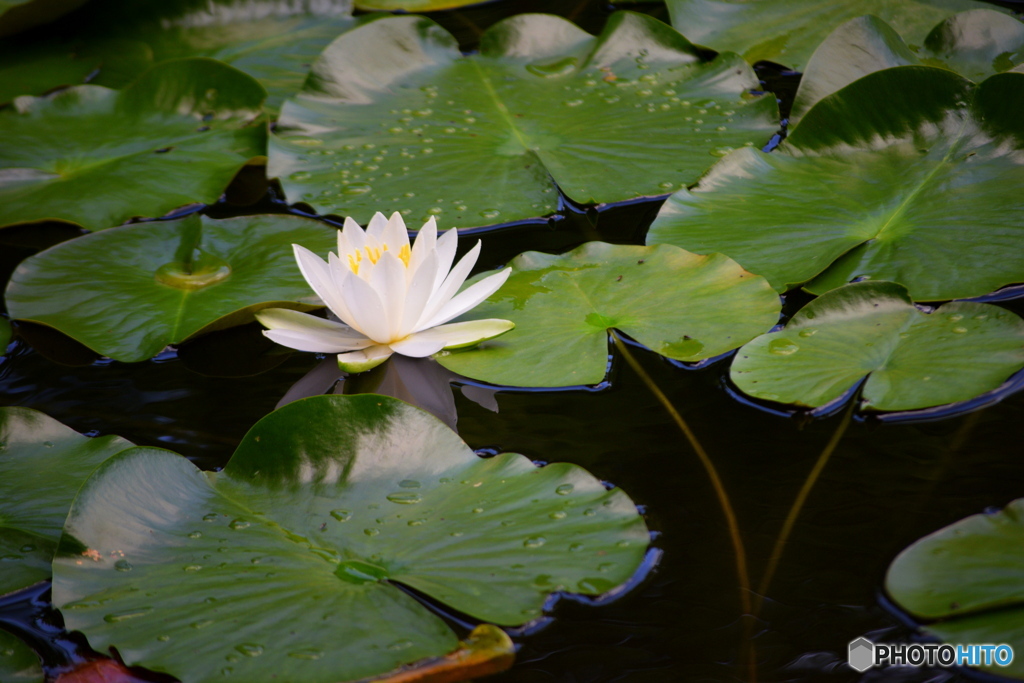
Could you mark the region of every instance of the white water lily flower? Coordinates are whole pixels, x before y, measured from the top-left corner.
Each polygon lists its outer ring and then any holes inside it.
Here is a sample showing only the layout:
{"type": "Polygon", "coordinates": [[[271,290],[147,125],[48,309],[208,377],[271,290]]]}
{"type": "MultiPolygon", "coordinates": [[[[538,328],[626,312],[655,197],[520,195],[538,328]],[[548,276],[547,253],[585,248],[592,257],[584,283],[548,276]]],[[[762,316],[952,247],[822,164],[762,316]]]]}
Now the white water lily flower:
{"type": "Polygon", "coordinates": [[[480,254],[479,242],[452,268],[457,244],[457,231],[451,228],[439,238],[433,217],[423,225],[411,247],[404,221],[397,211],[388,219],[378,212],[374,215],[365,231],[349,217],[338,237],[338,254],[329,253],[328,263],[304,247],[292,244],[301,272],[314,291],[341,322],[321,318],[292,310],[275,308],[260,310],[255,316],[267,329],[263,333],[275,342],[297,350],[337,354],[339,368],[349,372],[361,372],[377,366],[394,353],[412,357],[425,357],[446,349],[466,347],[502,334],[515,327],[511,321],[495,319],[451,323],[447,322],[473,308],[500,288],[510,275],[511,267],[489,276],[459,292],[480,254]]]}

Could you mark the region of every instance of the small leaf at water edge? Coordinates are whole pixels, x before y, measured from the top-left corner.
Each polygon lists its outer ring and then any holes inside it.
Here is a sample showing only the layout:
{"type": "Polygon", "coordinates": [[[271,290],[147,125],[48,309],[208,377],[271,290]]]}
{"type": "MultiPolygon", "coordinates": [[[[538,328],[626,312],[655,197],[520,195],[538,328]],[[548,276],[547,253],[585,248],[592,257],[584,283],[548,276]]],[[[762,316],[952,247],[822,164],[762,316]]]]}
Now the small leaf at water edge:
{"type": "Polygon", "coordinates": [[[902,66],[870,74],[822,100],[809,111],[784,144],[770,155],[751,149],[734,152],[717,164],[692,191],[683,189],[668,199],[650,229],[648,243],[670,243],[698,253],[723,252],[752,272],[763,275],[780,291],[809,280],[806,289],[819,294],[858,278],[898,282],[907,287],[914,301],[938,301],[983,295],[1008,284],[1024,282],[1024,196],[1018,191],[1024,180],[1024,73],[1001,73],[977,85],[949,71],[933,67],[902,66]]]}
{"type": "Polygon", "coordinates": [[[19,639],[5,631],[0,630],[0,681],[7,683],[43,683],[44,679],[39,659],[32,650],[19,639]]]}
{"type": "Polygon", "coordinates": [[[2,355],[6,352],[6,348],[10,342],[12,337],[12,328],[10,322],[7,318],[0,317],[0,355],[2,355]]]}
{"type": "Polygon", "coordinates": [[[188,203],[215,201],[243,165],[264,150],[265,127],[257,118],[266,93],[254,79],[230,67],[209,59],[174,60],[152,68],[122,92],[91,85],[76,86],[41,98],[22,97],[0,113],[0,134],[6,142],[0,149],[0,226],[47,220],[68,221],[96,231],[138,216],[159,216],[188,203]]]}
{"type": "Polygon", "coordinates": [[[127,663],[174,675],[185,683],[219,680],[266,680],[269,675],[309,683],[333,683],[378,675],[423,658],[445,655],[458,646],[448,625],[395,583],[415,589],[475,619],[504,626],[538,619],[551,592],[602,594],[624,584],[640,566],[650,538],[633,502],[619,489],[608,490],[584,469],[564,463],[539,468],[517,453],[481,459],[437,419],[396,399],[374,395],[312,397],[291,403],[257,422],[222,472],[201,472],[185,459],[165,451],[137,448],[107,462],[83,487],[71,509],[54,567],[53,595],[69,629],[83,632],[97,651],[114,646],[127,663]]]}
{"type": "Polygon", "coordinates": [[[268,90],[267,111],[276,112],[284,98],[297,93],[311,64],[329,42],[359,22],[350,16],[351,3],[343,1],[294,0],[284,4],[270,0],[247,0],[244,4],[227,0],[209,0],[200,4],[186,0],[167,0],[155,6],[130,0],[91,0],[88,8],[62,21],[61,26],[75,26],[70,39],[57,29],[52,36],[32,36],[5,41],[0,50],[0,104],[22,94],[38,95],[60,86],[89,83],[120,89],[156,62],[189,57],[207,57],[227,63],[257,79],[268,90]]]}
{"type": "Polygon", "coordinates": [[[52,326],[99,353],[128,363],[149,359],[168,345],[179,343],[197,334],[253,321],[253,312],[269,306],[308,310],[321,304],[297,269],[290,245],[297,242],[319,254],[336,247],[336,230],[318,221],[292,216],[270,215],[217,220],[195,214],[178,220],[143,223],[93,234],[57,245],[22,262],[13,275],[5,296],[12,317],[52,326]]]}
{"type": "Polygon", "coordinates": [[[1024,678],[1024,660],[1019,655],[1019,644],[1024,640],[1024,499],[1017,499],[1003,509],[970,516],[920,539],[901,552],[888,569],[885,586],[895,602],[917,619],[927,622],[920,628],[945,642],[955,644],[1008,643],[1018,651],[1010,666],[981,666],[982,670],[1019,679],[1024,678]]]}
{"type": "Polygon", "coordinates": [[[665,244],[654,247],[622,246],[590,242],[562,256],[528,252],[511,261],[512,276],[496,294],[465,316],[508,319],[515,323],[515,329],[498,338],[464,351],[443,352],[436,357],[439,363],[459,374],[499,385],[545,387],[597,384],[604,379],[608,361],[608,329],[619,329],[656,352],[676,360],[697,361],[728,352],[770,328],[779,320],[780,300],[763,278],[748,273],[723,255],[699,256],[665,244]]]}
{"type": "MultiPolygon", "coordinates": [[[[105,459],[134,445],[116,435],[89,439],[41,413],[27,408],[0,408],[0,596],[49,578],[51,560],[71,502],[86,477],[105,459]]],[[[3,670],[3,660],[0,656],[0,674],[3,670]]],[[[9,681],[7,677],[0,675],[0,681],[9,681]]],[[[0,655],[5,649],[0,642],[0,655]]]]}
{"type": "Polygon", "coordinates": [[[977,83],[992,75],[1009,70],[1024,61],[1024,23],[1015,18],[991,9],[977,9],[960,13],[948,18],[933,29],[920,49],[912,50],[893,28],[877,17],[869,15],[850,20],[837,28],[814,52],[801,79],[790,117],[791,128],[817,102],[867,74],[887,68],[906,65],[925,65],[947,68],[977,83]]]}
{"type": "Polygon", "coordinates": [[[737,52],[751,63],[763,60],[775,62],[801,71],[816,47],[830,32],[849,19],[868,14],[878,16],[914,45],[921,45],[929,31],[939,22],[956,12],[994,7],[988,3],[969,0],[831,0],[827,2],[810,2],[806,0],[666,0],[673,26],[696,43],[716,50],[737,52]]]}
{"type": "Polygon", "coordinates": [[[730,378],[742,391],[755,398],[819,408],[837,399],[867,376],[863,391],[863,407],[869,410],[910,410],[966,400],[994,389],[1024,366],[1024,321],[1011,312],[994,305],[969,302],[950,302],[929,315],[914,307],[903,287],[887,282],[863,282],[833,290],[803,307],[781,331],[762,335],[741,348],[732,365],[730,378]]]}
{"type": "Polygon", "coordinates": [[[351,216],[364,224],[376,210],[401,210],[408,224],[418,225],[434,215],[445,228],[490,225],[550,214],[558,207],[558,189],[582,205],[666,194],[695,181],[718,156],[743,145],[763,145],[779,124],[774,97],[753,97],[748,91],[759,86],[752,69],[734,54],[705,62],[689,42],[665,24],[639,14],[620,12],[611,16],[603,33],[595,38],[562,18],[539,14],[520,15],[501,22],[482,35],[480,55],[462,56],[455,38],[427,18],[411,16],[390,17],[350,31],[333,42],[316,61],[302,92],[284,105],[269,147],[268,176],[279,178],[289,201],[312,205],[318,213],[351,216]]]}

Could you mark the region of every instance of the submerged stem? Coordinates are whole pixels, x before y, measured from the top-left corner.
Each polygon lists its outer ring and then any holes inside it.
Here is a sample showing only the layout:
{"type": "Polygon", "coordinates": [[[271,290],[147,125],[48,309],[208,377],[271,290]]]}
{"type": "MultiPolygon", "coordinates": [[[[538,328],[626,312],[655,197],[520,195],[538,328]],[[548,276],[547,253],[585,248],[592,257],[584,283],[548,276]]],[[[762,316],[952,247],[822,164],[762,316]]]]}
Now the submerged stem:
{"type": "Polygon", "coordinates": [[[784,550],[785,545],[806,500],[829,459],[843,436],[851,421],[852,414],[857,401],[851,399],[850,404],[837,428],[821,453],[796,497],[783,524],[776,541],[762,579],[758,587],[755,610],[755,615],[759,612],[784,550]]]}
{"type": "Polygon", "coordinates": [[[665,394],[638,362],[616,330],[611,329],[610,334],[617,348],[627,362],[676,423],[693,448],[710,479],[721,507],[726,519],[735,555],[737,576],[739,582],[741,603],[744,613],[751,613],[751,591],[745,550],[735,514],[726,491],[714,465],[693,432],[665,394]]]}

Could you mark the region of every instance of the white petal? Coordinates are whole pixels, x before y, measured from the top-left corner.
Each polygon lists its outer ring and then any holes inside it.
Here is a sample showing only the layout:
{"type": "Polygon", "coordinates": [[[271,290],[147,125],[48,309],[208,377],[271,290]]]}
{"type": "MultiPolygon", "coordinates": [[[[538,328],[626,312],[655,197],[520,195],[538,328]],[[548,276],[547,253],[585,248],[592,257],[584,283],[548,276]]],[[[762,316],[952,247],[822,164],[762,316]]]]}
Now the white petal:
{"type": "Polygon", "coordinates": [[[410,261],[408,267],[410,281],[419,267],[424,261],[429,253],[434,252],[437,239],[437,231],[435,217],[430,217],[417,233],[412,245],[410,261]]]}
{"type": "Polygon", "coordinates": [[[435,317],[442,308],[456,293],[465,281],[476,262],[481,248],[480,241],[460,260],[443,281],[435,290],[424,309],[424,313],[417,322],[414,329],[418,331],[428,327],[427,322],[435,317]]]}
{"type": "Polygon", "coordinates": [[[457,230],[453,228],[440,235],[435,248],[438,254],[438,269],[435,281],[431,290],[436,291],[442,284],[445,276],[449,273],[456,253],[458,242],[457,230]]]}
{"type": "Polygon", "coordinates": [[[373,345],[372,341],[364,337],[357,339],[339,337],[327,331],[310,329],[302,332],[287,330],[279,330],[271,329],[262,331],[264,335],[278,344],[301,351],[327,353],[347,352],[364,348],[373,345]]]}
{"type": "Polygon", "coordinates": [[[433,285],[437,268],[438,257],[436,251],[428,253],[418,269],[413,275],[408,286],[406,301],[398,337],[401,338],[414,331],[416,324],[423,315],[426,306],[433,291],[433,285]]]}
{"type": "Polygon", "coordinates": [[[341,288],[344,274],[351,272],[347,262],[343,261],[333,253],[329,253],[328,257],[329,269],[333,291],[337,292],[336,300],[330,308],[341,321],[351,326],[351,322],[353,317],[347,305],[344,301],[341,288]]]}
{"type": "Polygon", "coordinates": [[[329,265],[311,251],[300,245],[293,244],[293,249],[299,269],[306,281],[327,307],[331,309],[340,319],[345,320],[345,316],[341,314],[347,310],[333,279],[329,265]]]}
{"type": "Polygon", "coordinates": [[[350,272],[345,274],[341,289],[341,293],[352,315],[352,320],[346,320],[350,325],[378,343],[385,343],[389,341],[387,316],[380,298],[376,290],[360,278],[350,272]]]}
{"type": "MultiPolygon", "coordinates": [[[[441,348],[450,349],[466,347],[501,335],[513,329],[515,325],[511,321],[499,319],[483,319],[442,325],[410,335],[407,339],[426,343],[430,342],[442,344],[441,348]]],[[[390,344],[396,352],[406,354],[396,344],[390,344]]]]}
{"type": "Polygon", "coordinates": [[[374,345],[361,350],[338,354],[337,359],[338,367],[342,370],[353,374],[369,370],[384,362],[394,352],[386,345],[374,345]]]}
{"type": "Polygon", "coordinates": [[[400,213],[396,211],[391,216],[381,235],[381,241],[388,246],[389,251],[393,253],[397,257],[401,251],[402,246],[408,247],[410,245],[408,233],[403,219],[400,213]]]}
{"type": "Polygon", "coordinates": [[[477,306],[500,288],[507,280],[511,272],[511,268],[506,268],[501,272],[491,275],[476,283],[461,292],[445,304],[423,327],[432,328],[447,322],[477,306]]]}
{"type": "Polygon", "coordinates": [[[398,333],[403,321],[403,315],[406,302],[408,285],[405,266],[399,258],[388,251],[383,254],[373,269],[369,284],[378,293],[387,321],[388,334],[387,341],[400,338],[405,335],[398,333]]]}
{"type": "Polygon", "coordinates": [[[382,236],[388,224],[388,219],[380,212],[375,212],[368,225],[366,231],[366,235],[375,239],[378,243],[382,241],[382,236]]]}
{"type": "Polygon", "coordinates": [[[389,345],[393,351],[402,355],[414,358],[420,358],[432,355],[438,352],[444,348],[444,340],[435,339],[419,338],[418,335],[411,335],[407,338],[389,345]]]}
{"type": "Polygon", "coordinates": [[[275,308],[266,308],[255,313],[256,319],[267,328],[274,330],[284,330],[297,332],[314,331],[321,331],[330,333],[335,338],[366,339],[364,335],[345,324],[289,309],[275,308]]]}
{"type": "Polygon", "coordinates": [[[363,229],[351,217],[346,217],[343,230],[347,243],[347,248],[343,249],[341,240],[339,236],[339,256],[343,257],[351,251],[360,251],[364,246],[366,241],[363,229]]]}

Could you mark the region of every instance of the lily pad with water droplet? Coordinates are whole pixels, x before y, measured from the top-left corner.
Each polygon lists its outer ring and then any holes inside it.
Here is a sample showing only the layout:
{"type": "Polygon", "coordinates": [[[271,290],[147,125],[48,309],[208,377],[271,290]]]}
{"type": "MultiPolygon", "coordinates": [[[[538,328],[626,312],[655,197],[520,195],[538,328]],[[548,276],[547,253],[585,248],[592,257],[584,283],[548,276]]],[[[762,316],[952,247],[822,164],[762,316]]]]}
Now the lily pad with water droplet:
{"type": "Polygon", "coordinates": [[[970,302],[951,302],[928,314],[914,306],[904,288],[891,282],[863,282],[836,289],[807,304],[779,331],[762,335],[739,349],[729,376],[741,391],[755,398],[810,407],[820,407],[840,398],[863,379],[862,407],[868,410],[911,410],[966,400],[996,388],[1024,366],[1024,320],[1011,312],[994,305],[970,302]]]}
{"type": "MultiPolygon", "coordinates": [[[[41,413],[27,408],[0,408],[0,595],[12,592],[49,578],[51,560],[72,499],[91,471],[107,458],[134,445],[115,435],[89,439],[41,413]]],[[[3,660],[0,656],[0,674],[3,670],[3,660]]],[[[9,681],[7,677],[0,675],[0,680],[9,681]]]]}
{"type": "Polygon", "coordinates": [[[666,0],[673,26],[696,43],[720,51],[726,50],[739,53],[751,63],[764,60],[784,65],[795,70],[802,70],[816,47],[837,27],[850,19],[868,14],[877,16],[888,23],[915,45],[921,45],[930,30],[939,22],[956,12],[985,8],[992,9],[994,5],[970,0],[832,0],[828,2],[811,2],[801,0],[666,0]]]}
{"type": "Polygon", "coordinates": [[[482,226],[547,215],[558,209],[558,189],[582,205],[666,194],[696,180],[726,149],[765,143],[779,124],[774,98],[749,95],[759,84],[751,68],[734,54],[705,61],[688,41],[663,23],[646,16],[622,11],[611,16],[604,31],[596,38],[557,16],[525,14],[500,22],[482,35],[480,54],[462,56],[455,38],[427,18],[408,16],[390,17],[353,30],[335,40],[314,64],[302,93],[285,103],[269,147],[268,176],[279,178],[289,201],[309,204],[319,213],[352,216],[364,224],[375,211],[401,210],[415,226],[434,215],[442,226],[482,226]]]}
{"type": "Polygon", "coordinates": [[[5,631],[0,630],[0,679],[6,683],[43,683],[44,678],[39,659],[35,653],[22,641],[5,631]]]}
{"type": "MultiPolygon", "coordinates": [[[[1024,637],[1024,581],[1021,570],[1024,565],[1024,498],[1010,503],[1003,509],[970,516],[920,539],[901,552],[889,567],[885,582],[886,589],[896,603],[922,624],[921,628],[925,633],[951,644],[1007,643],[1016,649],[1024,637]]],[[[979,666],[982,671],[1018,679],[1024,678],[1024,661],[1018,655],[1009,666],[979,666]]]]}
{"type": "Polygon", "coordinates": [[[539,468],[516,453],[481,459],[439,420],[398,400],[375,395],[313,397],[291,403],[257,422],[221,473],[201,472],[185,459],[156,449],[138,449],[109,461],[86,483],[71,509],[54,570],[53,596],[69,630],[82,631],[97,651],[114,646],[127,663],[170,674],[184,681],[264,679],[268,671],[283,679],[319,683],[361,679],[455,648],[457,637],[439,617],[396,584],[410,587],[478,620],[504,625],[522,624],[539,617],[550,594],[559,591],[594,595],[620,587],[639,568],[650,538],[633,502],[619,489],[609,490],[577,465],[554,464],[539,468]],[[397,493],[415,493],[419,499],[391,500],[397,493]]]}
{"type": "Polygon", "coordinates": [[[0,110],[0,135],[6,141],[0,150],[0,226],[48,220],[72,222],[94,231],[140,216],[160,216],[185,204],[215,202],[239,169],[252,158],[264,153],[265,127],[258,117],[266,92],[253,78],[237,70],[210,59],[173,60],[154,67],[122,92],[91,85],[74,86],[45,97],[19,97],[13,106],[0,110]]]}
{"type": "Polygon", "coordinates": [[[977,9],[950,16],[933,29],[924,40],[924,45],[913,49],[906,44],[896,30],[877,17],[869,15],[853,19],[836,28],[814,52],[801,79],[790,117],[791,128],[817,102],[867,74],[891,67],[907,65],[926,65],[947,68],[977,83],[992,75],[1010,70],[1024,62],[1024,22],[993,9],[977,9]]]}
{"type": "Polygon", "coordinates": [[[723,255],[699,256],[665,244],[654,247],[622,246],[590,242],[562,256],[528,252],[513,259],[511,277],[499,291],[465,317],[509,319],[517,327],[501,337],[463,351],[456,350],[436,356],[439,363],[459,374],[499,385],[549,387],[595,384],[604,380],[607,367],[610,329],[617,329],[666,357],[692,362],[710,358],[736,348],[778,322],[780,301],[765,279],[745,271],[723,255]]]}
{"type": "Polygon", "coordinates": [[[142,361],[158,354],[166,345],[179,343],[200,333],[252,321],[253,312],[265,307],[282,307],[306,310],[321,305],[296,267],[290,244],[299,243],[320,254],[335,247],[337,230],[317,221],[293,216],[271,215],[216,220],[197,214],[173,221],[143,223],[89,235],[57,245],[22,262],[12,276],[5,297],[12,317],[52,326],[99,353],[124,362],[142,361]]]}
{"type": "Polygon", "coordinates": [[[1000,287],[1024,281],[1024,195],[1017,191],[1024,181],[1024,73],[1000,73],[977,85],[945,69],[904,65],[871,74],[821,100],[807,114],[782,146],[770,154],[748,149],[732,153],[712,169],[693,190],[682,190],[669,198],[651,227],[647,243],[670,243],[698,253],[720,252],[731,256],[746,269],[765,276],[780,292],[799,283],[820,294],[857,278],[898,282],[906,286],[915,301],[936,301],[984,295],[1000,287]]]}

